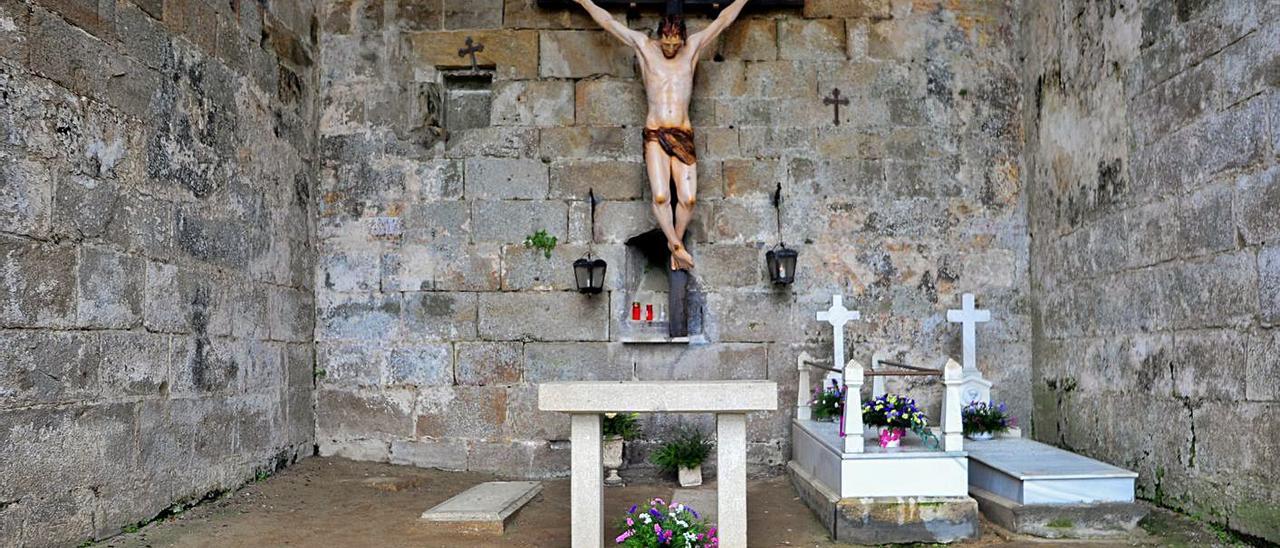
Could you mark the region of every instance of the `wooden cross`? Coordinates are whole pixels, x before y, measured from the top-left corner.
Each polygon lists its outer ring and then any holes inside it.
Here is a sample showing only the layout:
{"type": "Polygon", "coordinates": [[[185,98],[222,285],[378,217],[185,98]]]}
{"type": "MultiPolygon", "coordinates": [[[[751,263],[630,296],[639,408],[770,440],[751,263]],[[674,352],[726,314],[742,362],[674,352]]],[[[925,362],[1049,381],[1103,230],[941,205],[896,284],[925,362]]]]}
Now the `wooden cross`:
{"type": "Polygon", "coordinates": [[[832,93],[832,97],[826,98],[823,99],[825,105],[834,105],[834,123],[837,127],[841,124],[840,113],[840,106],[842,105],[846,106],[850,104],[849,98],[841,98],[841,91],[837,88],[835,88],[832,93]]]}
{"type": "Polygon", "coordinates": [[[478,70],[476,53],[484,51],[484,45],[479,43],[474,43],[473,38],[469,35],[465,41],[467,47],[459,49],[458,53],[459,57],[471,56],[471,64],[473,72],[478,70]]]}

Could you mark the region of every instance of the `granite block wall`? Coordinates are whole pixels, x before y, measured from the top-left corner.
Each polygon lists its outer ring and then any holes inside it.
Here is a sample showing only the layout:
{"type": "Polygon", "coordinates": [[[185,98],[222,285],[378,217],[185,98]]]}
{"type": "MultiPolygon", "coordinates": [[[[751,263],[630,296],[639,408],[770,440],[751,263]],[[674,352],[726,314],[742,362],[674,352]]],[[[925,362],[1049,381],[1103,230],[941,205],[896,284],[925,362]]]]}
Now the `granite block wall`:
{"type": "Polygon", "coordinates": [[[310,205],[315,176],[314,46],[310,2],[110,0],[0,0],[0,479],[0,546],[73,545],[118,533],[121,528],[241,484],[313,451],[313,236],[310,205]]]}
{"type": "MultiPolygon", "coordinates": [[[[318,15],[321,100],[316,285],[317,441],[321,454],[532,477],[564,475],[568,469],[568,418],[536,411],[536,384],[554,380],[627,379],[770,379],[779,382],[781,411],[749,417],[749,460],[756,471],[776,470],[789,457],[789,408],[795,403],[795,358],[800,351],[830,357],[832,332],[813,318],[839,292],[868,319],[849,328],[850,356],[867,362],[873,350],[890,349],[913,363],[937,366],[944,355],[959,356],[959,328],[943,320],[963,292],[973,292],[996,319],[980,328],[980,361],[1002,398],[1022,417],[1030,414],[1031,315],[1016,30],[1015,1],[812,1],[803,10],[749,11],[701,60],[691,110],[700,150],[698,218],[691,230],[698,286],[706,298],[706,345],[634,345],[621,342],[619,323],[629,305],[623,291],[624,240],[653,227],[641,152],[644,94],[633,57],[577,9],[542,10],[531,0],[443,1],[349,0],[325,3],[318,15]],[[590,249],[611,263],[607,293],[591,297],[574,293],[570,263],[590,249]],[[767,283],[763,254],[781,240],[801,251],[796,285],[781,290],[767,283]],[[550,259],[522,244],[537,229],[559,238],[550,259]],[[838,127],[824,101],[836,87],[851,100],[838,127]],[[472,75],[470,59],[457,53],[469,39],[484,46],[472,75]],[[779,183],[784,196],[780,215],[770,201],[779,183]],[[601,200],[592,225],[588,191],[601,200]]],[[[649,447],[675,420],[704,418],[651,416],[628,459],[642,467],[649,447]]],[[[616,13],[636,29],[656,27],[655,15],[616,13]]],[[[904,387],[937,406],[937,381],[904,387]]],[[[709,20],[694,18],[694,32],[709,20]]]]}
{"type": "Polygon", "coordinates": [[[1024,5],[1022,37],[1029,213],[1032,247],[1034,433],[1038,438],[1136,470],[1140,496],[1272,542],[1280,541],[1280,491],[1276,487],[1279,394],[1277,246],[1280,239],[1280,175],[1277,114],[1280,109],[1280,3],[1264,1],[1160,1],[1130,2],[1030,2],[1024,5]]]}

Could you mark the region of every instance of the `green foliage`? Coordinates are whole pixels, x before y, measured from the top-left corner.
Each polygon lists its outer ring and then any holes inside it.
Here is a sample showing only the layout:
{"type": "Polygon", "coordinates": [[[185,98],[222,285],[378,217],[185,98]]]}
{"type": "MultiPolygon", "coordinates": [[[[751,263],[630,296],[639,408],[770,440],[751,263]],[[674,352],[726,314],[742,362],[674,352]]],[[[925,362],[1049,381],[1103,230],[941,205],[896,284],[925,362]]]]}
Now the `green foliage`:
{"type": "Polygon", "coordinates": [[[999,433],[1008,431],[1011,426],[1016,426],[1016,419],[1008,414],[1006,405],[1002,402],[998,405],[989,405],[985,402],[975,401],[965,406],[961,411],[963,434],[968,435],[986,433],[999,433]]]}
{"type": "Polygon", "coordinates": [[[843,411],[843,391],[833,387],[829,387],[819,391],[815,390],[814,397],[810,404],[811,412],[814,419],[823,420],[839,417],[843,411]]]}
{"type": "Polygon", "coordinates": [[[254,480],[256,482],[261,482],[266,480],[272,475],[271,471],[263,469],[265,470],[260,470],[256,472],[254,480]]]}
{"type": "Polygon", "coordinates": [[[526,237],[524,244],[526,248],[530,248],[539,249],[543,251],[545,258],[550,259],[557,244],[557,238],[548,234],[545,229],[541,229],[533,234],[526,237]]]}
{"type": "Polygon", "coordinates": [[[692,468],[701,465],[708,457],[714,446],[713,442],[700,430],[692,427],[681,426],[675,438],[665,443],[655,452],[650,457],[651,462],[666,471],[675,471],[681,468],[692,468]]]}
{"type": "Polygon", "coordinates": [[[1068,529],[1074,527],[1074,524],[1072,520],[1064,518],[1057,518],[1047,523],[1047,527],[1054,528],[1068,529]]]}
{"type": "Polygon", "coordinates": [[[625,440],[631,440],[636,438],[640,434],[640,429],[637,421],[638,417],[638,413],[606,413],[603,418],[602,433],[604,437],[620,436],[625,440]]]}

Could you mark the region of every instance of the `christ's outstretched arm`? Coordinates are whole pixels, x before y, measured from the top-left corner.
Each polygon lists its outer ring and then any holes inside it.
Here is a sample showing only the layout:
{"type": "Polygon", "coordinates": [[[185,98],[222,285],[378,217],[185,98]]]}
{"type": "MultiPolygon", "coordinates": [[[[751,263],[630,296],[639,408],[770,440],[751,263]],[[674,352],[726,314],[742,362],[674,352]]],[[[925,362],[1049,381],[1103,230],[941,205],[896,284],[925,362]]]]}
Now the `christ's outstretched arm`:
{"type": "Polygon", "coordinates": [[[695,51],[695,58],[700,56],[704,48],[714,42],[716,38],[736,20],[749,0],[736,0],[731,4],[722,10],[718,17],[706,28],[690,36],[688,40],[689,44],[695,51]]]}
{"type": "Polygon", "coordinates": [[[634,48],[639,48],[647,36],[643,33],[631,29],[615,19],[608,11],[598,6],[591,0],[576,0],[600,26],[626,44],[634,48]]]}

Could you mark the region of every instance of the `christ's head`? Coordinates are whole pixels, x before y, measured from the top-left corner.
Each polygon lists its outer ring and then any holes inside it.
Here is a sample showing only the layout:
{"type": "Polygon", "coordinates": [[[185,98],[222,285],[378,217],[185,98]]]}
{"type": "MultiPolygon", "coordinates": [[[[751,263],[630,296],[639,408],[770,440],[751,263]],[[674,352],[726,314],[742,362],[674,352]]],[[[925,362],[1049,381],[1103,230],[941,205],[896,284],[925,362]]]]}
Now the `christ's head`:
{"type": "Polygon", "coordinates": [[[663,53],[666,58],[670,59],[675,57],[685,45],[687,37],[687,31],[683,16],[677,15],[667,15],[662,20],[658,29],[658,41],[663,53]]]}

